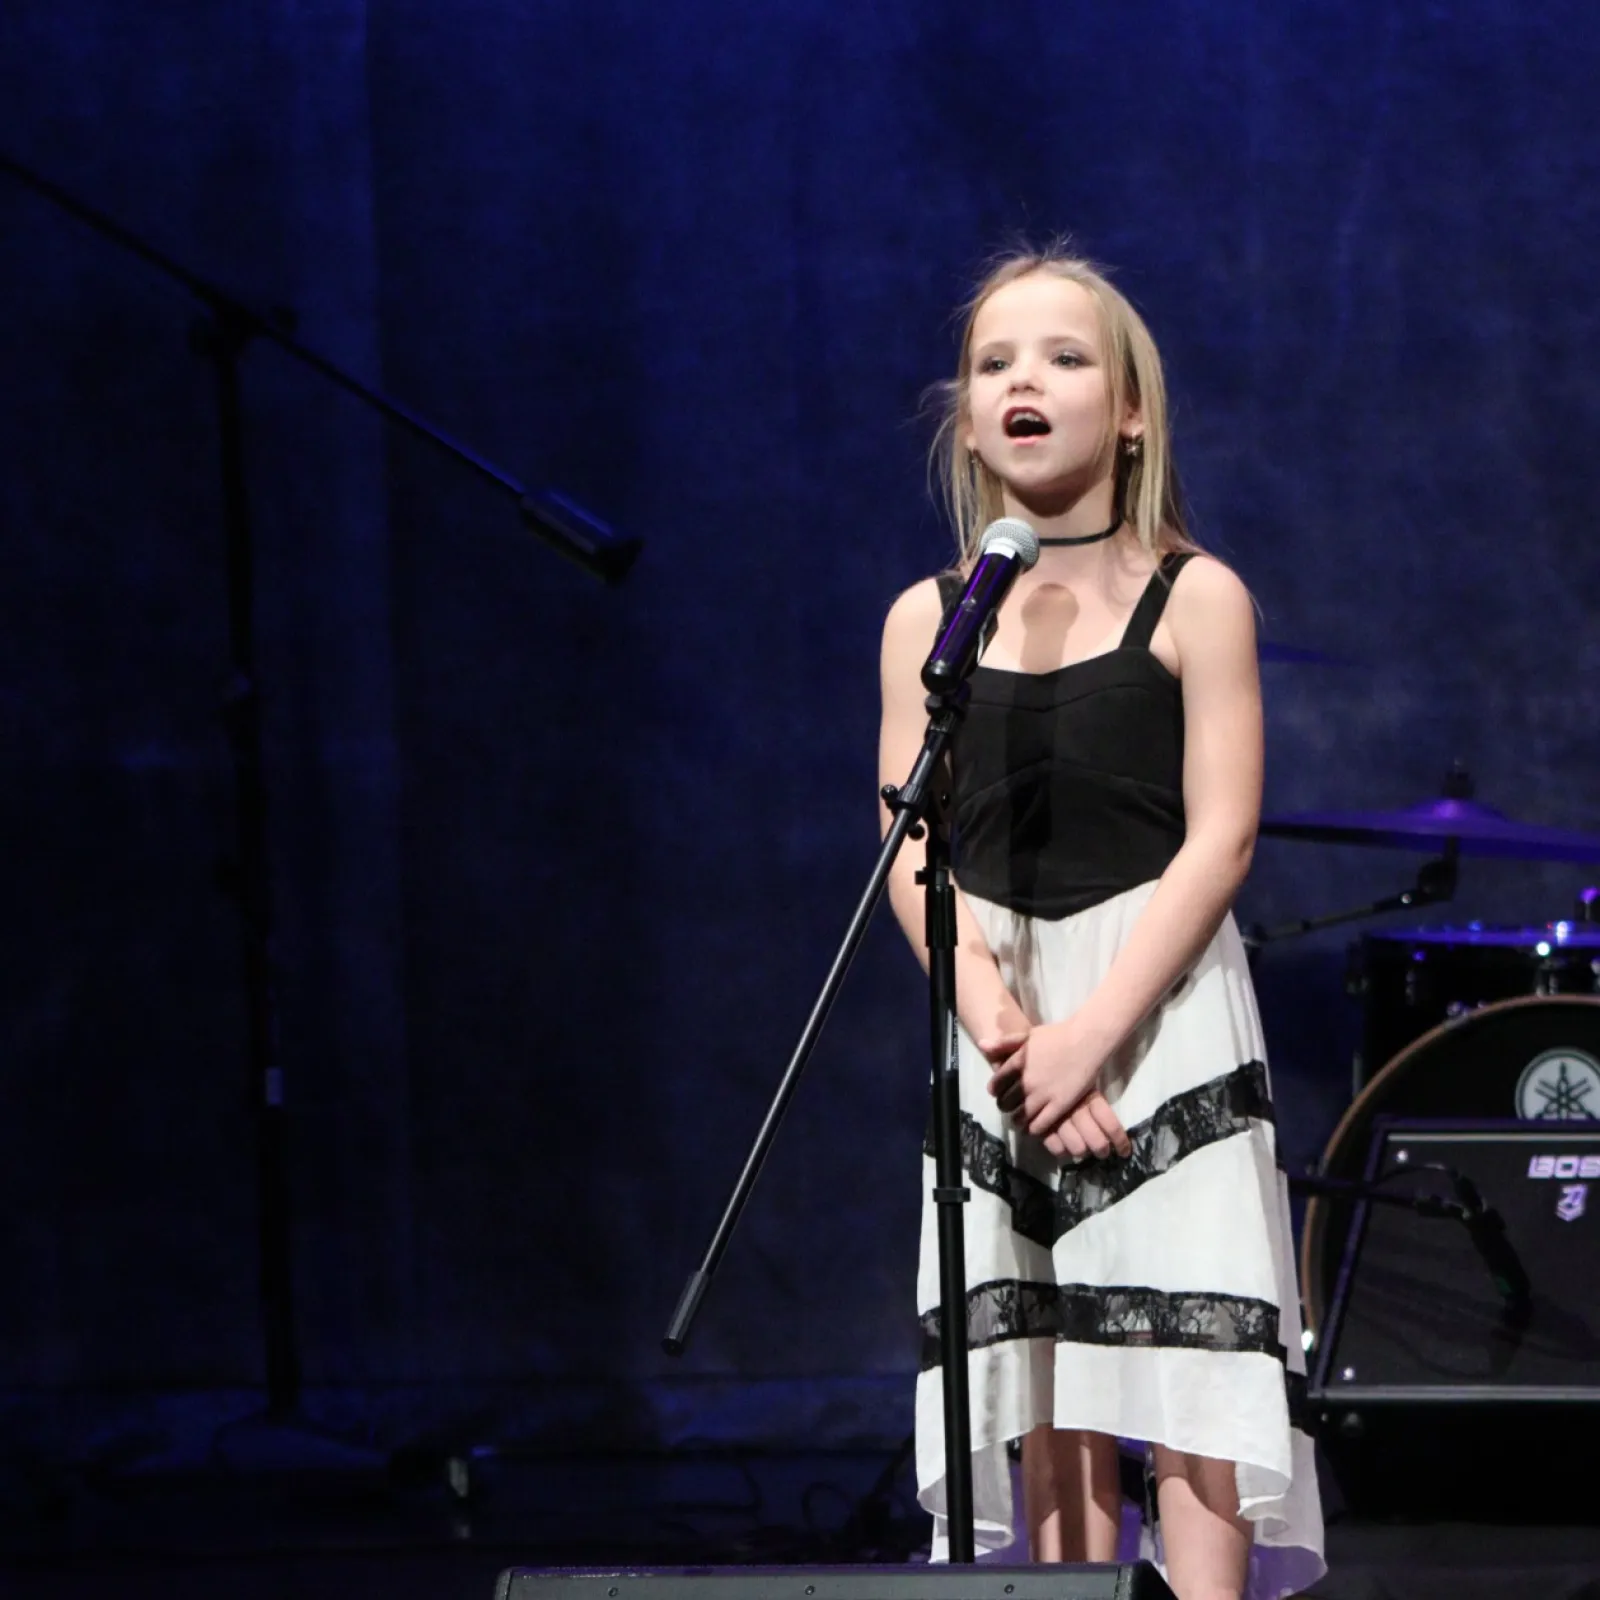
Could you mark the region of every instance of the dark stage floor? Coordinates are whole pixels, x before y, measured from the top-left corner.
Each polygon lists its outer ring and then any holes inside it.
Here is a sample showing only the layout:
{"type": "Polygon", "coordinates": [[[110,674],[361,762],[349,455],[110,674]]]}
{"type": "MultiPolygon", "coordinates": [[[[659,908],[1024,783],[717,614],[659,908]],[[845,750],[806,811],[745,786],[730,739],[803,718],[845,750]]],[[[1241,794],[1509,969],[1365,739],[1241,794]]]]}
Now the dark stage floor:
{"type": "MultiPolygon", "coordinates": [[[[320,1468],[281,1465],[174,1473],[94,1475],[12,1471],[5,1481],[1,1594],[33,1600],[196,1600],[381,1596],[393,1600],[491,1600],[497,1575],[508,1566],[674,1567],[711,1564],[815,1565],[918,1561],[926,1527],[911,1501],[908,1466],[881,1453],[780,1456],[550,1459],[485,1457],[455,1466],[435,1457],[320,1468]]],[[[1330,1575],[1314,1593],[1329,1600],[1600,1600],[1600,1528],[1366,1524],[1335,1519],[1329,1528],[1330,1575]]]]}

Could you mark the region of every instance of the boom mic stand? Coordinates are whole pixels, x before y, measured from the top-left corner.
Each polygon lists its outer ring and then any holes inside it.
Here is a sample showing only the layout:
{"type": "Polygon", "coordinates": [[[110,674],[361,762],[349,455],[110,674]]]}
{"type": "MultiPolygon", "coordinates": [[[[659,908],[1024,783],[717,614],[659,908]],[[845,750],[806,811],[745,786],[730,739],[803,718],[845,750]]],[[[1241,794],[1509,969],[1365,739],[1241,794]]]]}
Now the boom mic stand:
{"type": "Polygon", "coordinates": [[[524,526],[554,549],[609,585],[621,583],[642,546],[637,539],[619,540],[599,521],[555,491],[529,489],[401,404],[377,392],[293,338],[289,315],[259,311],[179,264],[127,229],[0,151],[0,170],[183,286],[201,303],[204,315],[194,328],[193,347],[215,367],[226,549],[231,668],[222,711],[235,777],[236,840],[224,875],[242,923],[251,1095],[257,1118],[258,1243],[268,1421],[286,1421],[298,1403],[301,1380],[292,1304],[292,1260],[283,1066],[277,1051],[278,1015],[261,717],[262,697],[254,646],[254,568],[239,371],[240,357],[252,338],[262,338],[388,418],[439,447],[515,498],[524,526]]]}
{"type": "MultiPolygon", "coordinates": [[[[1466,1175],[1444,1164],[1423,1163],[1389,1175],[1389,1179],[1348,1180],[1315,1174],[1288,1177],[1289,1192],[1302,1196],[1324,1196],[1364,1204],[1382,1204],[1410,1210],[1421,1217],[1450,1219],[1463,1226],[1503,1302],[1502,1317],[1507,1329],[1520,1333],[1531,1315],[1531,1283],[1527,1270],[1506,1236],[1504,1220],[1466,1175]],[[1455,1194],[1453,1199],[1429,1193],[1397,1193],[1383,1186],[1388,1180],[1432,1171],[1447,1177],[1455,1194]]],[[[1334,1299],[1341,1300],[1347,1265],[1341,1272],[1334,1299]]]]}
{"type": "Polygon", "coordinates": [[[693,1321],[747,1200],[905,839],[926,837],[926,866],[916,877],[925,888],[925,921],[929,960],[933,1114],[941,1294],[940,1328],[948,1528],[951,1562],[971,1564],[975,1558],[972,1494],[963,1205],[969,1199],[961,1174],[955,971],[956,899],[950,876],[947,793],[934,791],[946,769],[943,758],[966,705],[968,686],[964,680],[947,691],[930,695],[926,703],[930,715],[923,746],[905,783],[881,791],[894,817],[871,875],[699,1268],[691,1273],[662,1342],[667,1354],[682,1355],[693,1321]]]}

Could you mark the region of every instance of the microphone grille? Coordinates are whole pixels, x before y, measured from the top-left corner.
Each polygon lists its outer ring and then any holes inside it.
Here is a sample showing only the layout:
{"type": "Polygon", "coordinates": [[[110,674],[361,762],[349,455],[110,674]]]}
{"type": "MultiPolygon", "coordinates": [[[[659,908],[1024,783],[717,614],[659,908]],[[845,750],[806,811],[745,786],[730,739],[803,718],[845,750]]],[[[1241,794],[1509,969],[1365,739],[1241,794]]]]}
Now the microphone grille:
{"type": "Polygon", "coordinates": [[[1039,559],[1040,547],[1036,531],[1025,521],[1016,517],[1003,517],[992,522],[984,529],[979,546],[979,554],[987,554],[993,549],[1002,554],[1014,554],[1024,570],[1030,569],[1039,559]]]}

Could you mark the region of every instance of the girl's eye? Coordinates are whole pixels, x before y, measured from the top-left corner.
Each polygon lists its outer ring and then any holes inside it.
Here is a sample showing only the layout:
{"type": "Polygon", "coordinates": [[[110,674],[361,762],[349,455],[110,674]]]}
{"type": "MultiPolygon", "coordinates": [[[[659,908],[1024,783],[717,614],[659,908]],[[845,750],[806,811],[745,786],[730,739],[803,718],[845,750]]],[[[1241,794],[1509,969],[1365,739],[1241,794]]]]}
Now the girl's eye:
{"type": "Polygon", "coordinates": [[[1084,364],[1083,357],[1076,352],[1068,350],[1063,350],[1056,353],[1053,359],[1056,364],[1069,367],[1078,367],[1084,364]]]}
{"type": "Polygon", "coordinates": [[[979,361],[978,368],[979,373],[992,373],[1004,370],[1005,366],[1005,360],[997,356],[989,356],[979,361]]]}

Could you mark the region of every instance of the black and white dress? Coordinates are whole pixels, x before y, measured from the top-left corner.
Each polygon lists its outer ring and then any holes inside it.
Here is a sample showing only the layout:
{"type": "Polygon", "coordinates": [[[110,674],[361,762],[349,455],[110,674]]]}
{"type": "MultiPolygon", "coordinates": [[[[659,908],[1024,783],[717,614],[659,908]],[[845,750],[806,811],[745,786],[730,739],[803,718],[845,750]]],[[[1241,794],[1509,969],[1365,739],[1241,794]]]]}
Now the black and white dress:
{"type": "MultiPolygon", "coordinates": [[[[1253,1525],[1251,1600],[1294,1594],[1322,1574],[1322,1523],[1311,1440],[1298,1424],[1305,1374],[1286,1185],[1277,1161],[1270,1081],[1245,951],[1230,915],[1197,961],[1107,1067],[1101,1085],[1134,1143],[1131,1158],[1062,1164],[1000,1114],[986,1087],[991,1070],[963,1029],[960,1041],[963,1165],[972,1200],[964,1209],[976,1544],[981,1552],[1012,1543],[1014,1513],[1006,1443],[1045,1423],[1235,1462],[1241,1512],[1253,1525]]],[[[1183,717],[1179,683],[1147,647],[1185,556],[1153,576],[1117,649],[1044,675],[978,668],[954,747],[956,876],[1013,996],[1037,1024],[1070,1017],[1102,980],[1183,839],[1183,717]]],[[[923,1334],[917,1405],[918,1498],[936,1517],[935,1559],[947,1554],[936,1215],[925,1197],[918,1296],[923,1334]]]]}

